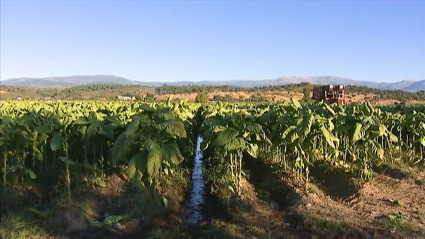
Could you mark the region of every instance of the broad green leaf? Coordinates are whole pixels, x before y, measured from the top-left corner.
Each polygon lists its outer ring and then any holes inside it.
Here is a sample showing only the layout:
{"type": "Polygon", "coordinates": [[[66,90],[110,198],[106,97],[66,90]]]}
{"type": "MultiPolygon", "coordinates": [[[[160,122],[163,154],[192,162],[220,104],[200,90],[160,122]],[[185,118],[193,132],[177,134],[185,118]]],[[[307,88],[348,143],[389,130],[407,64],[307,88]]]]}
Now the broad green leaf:
{"type": "Polygon", "coordinates": [[[141,106],[140,104],[140,108],[147,112],[155,112],[155,109],[146,104],[142,104],[141,106]]]}
{"type": "Polygon", "coordinates": [[[425,136],[424,136],[420,138],[419,141],[422,145],[423,146],[425,147],[425,136]]]}
{"type": "Polygon", "coordinates": [[[210,142],[205,140],[203,141],[202,142],[200,146],[200,149],[204,151],[205,150],[209,147],[210,143],[210,142]]]}
{"type": "Polygon", "coordinates": [[[290,142],[295,142],[299,137],[299,136],[296,131],[293,131],[290,135],[290,142]]]}
{"type": "Polygon", "coordinates": [[[222,126],[218,125],[220,126],[215,126],[213,130],[211,131],[214,133],[216,133],[227,130],[227,127],[226,126],[222,126]]]}
{"type": "Polygon", "coordinates": [[[185,138],[187,137],[185,128],[184,123],[183,121],[174,120],[171,120],[167,121],[157,125],[157,128],[165,131],[165,133],[174,138],[177,137],[185,138]]]}
{"type": "Polygon", "coordinates": [[[35,131],[43,134],[50,134],[52,131],[49,127],[42,125],[37,127],[33,130],[35,131]]]}
{"type": "Polygon", "coordinates": [[[81,202],[77,202],[76,205],[82,209],[83,209],[83,211],[87,214],[91,216],[95,215],[94,211],[92,209],[87,202],[83,201],[81,202]]]}
{"type": "Polygon", "coordinates": [[[351,122],[349,123],[345,123],[337,125],[336,130],[338,132],[346,133],[346,132],[351,130],[353,127],[351,123],[351,122]]]}
{"type": "Polygon", "coordinates": [[[239,133],[235,130],[230,128],[225,131],[223,131],[219,132],[217,137],[214,141],[213,144],[218,147],[223,146],[231,142],[238,134],[239,133]]]}
{"type": "Polygon", "coordinates": [[[331,119],[329,119],[328,122],[328,126],[329,126],[328,130],[331,132],[335,129],[335,127],[331,119]]]}
{"type": "Polygon", "coordinates": [[[296,129],[296,126],[291,126],[287,128],[286,128],[284,132],[282,133],[281,137],[282,139],[286,139],[290,132],[296,129]]]}
{"type": "Polygon", "coordinates": [[[104,220],[104,224],[107,225],[111,225],[117,223],[123,219],[125,218],[122,216],[116,215],[112,215],[108,217],[104,220]]]}
{"type": "Polygon", "coordinates": [[[86,136],[87,138],[96,136],[98,134],[99,130],[99,124],[98,122],[96,123],[97,122],[93,123],[89,126],[88,127],[86,131],[86,136]]]}
{"type": "Polygon", "coordinates": [[[256,158],[258,157],[258,145],[256,144],[248,144],[247,152],[253,157],[256,158]]]}
{"type": "Polygon", "coordinates": [[[260,124],[256,123],[254,123],[246,125],[245,130],[254,134],[262,134],[264,132],[262,126],[260,124]]]}
{"type": "Polygon", "coordinates": [[[86,133],[87,126],[82,126],[78,128],[73,132],[79,134],[84,137],[86,133]]]}
{"type": "Polygon", "coordinates": [[[369,139],[368,138],[367,144],[371,150],[378,158],[383,159],[384,155],[384,151],[381,146],[379,142],[369,139]]]}
{"type": "Polygon", "coordinates": [[[295,98],[291,98],[292,105],[293,105],[295,109],[301,109],[302,107],[300,103],[295,98]]]}
{"type": "Polygon", "coordinates": [[[139,127],[140,122],[140,118],[134,117],[133,116],[132,122],[131,122],[126,130],[126,133],[129,135],[135,134],[139,127]]]}
{"type": "Polygon", "coordinates": [[[228,151],[236,150],[240,149],[244,149],[246,146],[245,141],[242,137],[238,137],[236,138],[232,138],[225,146],[224,144],[224,148],[228,151]]]}
{"type": "Polygon", "coordinates": [[[75,125],[88,125],[92,122],[87,121],[85,118],[80,118],[76,120],[73,122],[75,125]]]}
{"type": "Polygon", "coordinates": [[[145,185],[143,181],[141,181],[143,177],[143,173],[139,172],[141,171],[136,171],[136,176],[131,180],[132,181],[130,182],[138,188],[142,190],[147,189],[147,187],[145,185]]]}
{"type": "Polygon", "coordinates": [[[146,149],[148,150],[147,167],[147,171],[149,175],[149,176],[153,177],[157,176],[161,167],[162,159],[162,151],[160,146],[155,142],[151,140],[146,140],[145,145],[146,149]]]}
{"type": "Polygon", "coordinates": [[[136,169],[139,170],[135,173],[137,174],[137,172],[144,174],[146,172],[147,168],[147,160],[146,153],[136,153],[138,154],[134,155],[132,159],[135,163],[136,169]]]}
{"type": "Polygon", "coordinates": [[[380,137],[385,135],[387,131],[387,127],[383,124],[379,124],[379,134],[378,136],[380,137]]]}
{"type": "Polygon", "coordinates": [[[100,125],[98,134],[105,136],[109,139],[111,140],[114,139],[114,129],[115,127],[111,125],[100,125]]]}
{"type": "Polygon", "coordinates": [[[184,159],[184,157],[182,156],[177,144],[173,143],[169,143],[167,144],[163,144],[162,146],[162,150],[164,159],[176,165],[180,164],[184,159]]]}
{"type": "Polygon", "coordinates": [[[127,155],[131,149],[132,146],[135,142],[136,137],[137,139],[137,135],[133,133],[134,134],[130,134],[126,131],[121,134],[117,139],[114,144],[112,148],[112,156],[113,164],[115,165],[121,160],[127,161],[127,155]]]}
{"type": "Polygon", "coordinates": [[[75,165],[77,163],[73,161],[68,159],[65,157],[59,157],[59,159],[63,162],[71,165],[75,165]]]}
{"type": "Polygon", "coordinates": [[[135,158],[137,155],[141,155],[141,153],[139,153],[134,156],[133,157],[129,162],[128,166],[125,172],[128,178],[131,179],[135,176],[137,168],[136,170],[136,167],[135,158]]]}
{"type": "Polygon", "coordinates": [[[337,138],[333,135],[323,126],[319,129],[321,129],[322,134],[326,141],[329,145],[330,146],[333,148],[337,147],[335,146],[335,142],[339,142],[338,138],[337,138]]]}
{"type": "Polygon", "coordinates": [[[229,185],[228,184],[228,188],[234,195],[235,193],[235,191],[233,187],[229,185]]]}
{"type": "MultiPolygon", "coordinates": [[[[389,141],[392,142],[398,142],[398,140],[397,136],[396,136],[391,132],[388,131],[387,133],[389,137],[389,141]]],[[[425,138],[424,136],[424,141],[423,145],[425,146],[425,138]]]]}
{"type": "Polygon", "coordinates": [[[162,196],[161,198],[161,202],[164,207],[168,208],[169,202],[169,201],[166,197],[162,196]]]}
{"type": "Polygon", "coordinates": [[[363,138],[363,134],[364,134],[362,130],[362,124],[360,123],[356,123],[354,132],[353,133],[352,137],[352,141],[355,142],[363,138]]]}
{"type": "Polygon", "coordinates": [[[26,169],[26,173],[30,176],[31,179],[36,179],[36,174],[30,169],[26,169]]]}
{"type": "Polygon", "coordinates": [[[314,121],[314,115],[309,112],[311,114],[304,115],[300,125],[299,124],[298,131],[300,136],[302,137],[306,137],[310,132],[311,127],[314,121]]]}
{"type": "Polygon", "coordinates": [[[91,221],[90,224],[91,226],[96,227],[103,227],[104,225],[104,223],[99,221],[91,221]]]}
{"type": "Polygon", "coordinates": [[[52,151],[56,151],[62,149],[63,144],[65,140],[64,139],[62,135],[57,133],[56,133],[53,138],[52,138],[50,142],[50,146],[52,151]]]}
{"type": "Polygon", "coordinates": [[[324,105],[329,112],[334,116],[336,115],[335,111],[326,103],[324,103],[324,105]]]}

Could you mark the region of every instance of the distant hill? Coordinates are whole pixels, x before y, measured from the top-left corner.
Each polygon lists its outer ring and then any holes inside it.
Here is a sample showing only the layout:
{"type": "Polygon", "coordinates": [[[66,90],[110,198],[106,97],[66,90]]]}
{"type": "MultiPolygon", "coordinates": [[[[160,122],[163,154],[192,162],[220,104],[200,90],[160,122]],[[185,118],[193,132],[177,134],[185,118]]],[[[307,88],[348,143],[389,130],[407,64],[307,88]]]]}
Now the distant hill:
{"type": "Polygon", "coordinates": [[[408,86],[403,88],[403,90],[408,91],[414,92],[422,90],[425,90],[425,80],[420,80],[422,81],[418,81],[414,82],[408,86]]]}
{"type": "Polygon", "coordinates": [[[65,85],[72,86],[88,84],[135,84],[133,81],[120,77],[109,75],[76,75],[78,76],[57,77],[35,78],[15,78],[6,80],[1,82],[2,85],[21,86],[48,86],[65,85]]]}
{"type": "Polygon", "coordinates": [[[425,80],[420,81],[406,80],[394,83],[364,81],[360,81],[336,76],[284,76],[276,79],[260,80],[241,80],[219,81],[203,81],[193,82],[189,81],[171,82],[148,82],[134,81],[120,77],[109,75],[95,75],[91,76],[79,76],[57,77],[35,78],[17,78],[6,80],[0,83],[3,85],[24,86],[51,86],[66,85],[71,86],[89,84],[125,84],[134,85],[157,86],[168,85],[172,86],[193,85],[199,85],[222,86],[226,85],[231,86],[247,88],[266,86],[280,85],[295,84],[303,82],[308,82],[312,84],[318,84],[322,85],[333,84],[364,86],[372,88],[388,90],[403,90],[413,92],[424,90],[425,92],[425,80]]]}
{"type": "Polygon", "coordinates": [[[203,85],[220,86],[224,85],[248,88],[264,86],[295,84],[303,82],[308,82],[312,84],[326,85],[329,84],[340,85],[338,84],[346,85],[367,86],[365,87],[387,90],[403,90],[413,92],[425,90],[425,80],[421,81],[406,80],[394,83],[379,82],[363,81],[359,81],[341,77],[333,76],[286,76],[275,79],[263,80],[242,80],[220,81],[207,81],[191,82],[187,81],[183,82],[136,82],[139,84],[151,86],[161,86],[165,84],[174,86],[189,85],[203,85]]]}

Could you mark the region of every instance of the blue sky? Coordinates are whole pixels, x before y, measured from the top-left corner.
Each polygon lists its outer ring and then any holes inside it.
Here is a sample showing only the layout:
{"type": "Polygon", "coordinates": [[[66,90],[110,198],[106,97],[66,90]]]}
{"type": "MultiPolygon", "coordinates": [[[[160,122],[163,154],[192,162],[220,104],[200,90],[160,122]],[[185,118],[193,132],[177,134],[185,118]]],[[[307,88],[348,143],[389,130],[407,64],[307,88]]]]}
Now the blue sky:
{"type": "Polygon", "coordinates": [[[339,76],[359,80],[394,82],[407,79],[425,80],[425,1],[60,1],[1,1],[1,80],[18,77],[36,77],[109,74],[140,81],[182,81],[256,79],[272,79],[284,76],[320,76],[324,75],[339,76]]]}

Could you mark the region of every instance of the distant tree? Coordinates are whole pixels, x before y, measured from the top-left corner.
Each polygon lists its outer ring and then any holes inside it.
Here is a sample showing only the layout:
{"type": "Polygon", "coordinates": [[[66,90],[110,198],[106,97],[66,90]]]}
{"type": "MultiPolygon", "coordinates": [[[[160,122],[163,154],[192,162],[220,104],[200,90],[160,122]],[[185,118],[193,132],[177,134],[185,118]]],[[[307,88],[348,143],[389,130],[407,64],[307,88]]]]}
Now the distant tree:
{"type": "Polygon", "coordinates": [[[198,103],[207,103],[208,101],[208,93],[205,87],[201,87],[198,89],[198,93],[195,99],[195,102],[198,103]]]}
{"type": "Polygon", "coordinates": [[[266,97],[258,91],[250,97],[249,101],[254,102],[266,102],[268,101],[266,97]]]}
{"type": "Polygon", "coordinates": [[[306,88],[304,88],[303,91],[303,98],[302,100],[307,103],[310,103],[311,102],[311,98],[310,93],[311,93],[310,89],[306,88]]]}

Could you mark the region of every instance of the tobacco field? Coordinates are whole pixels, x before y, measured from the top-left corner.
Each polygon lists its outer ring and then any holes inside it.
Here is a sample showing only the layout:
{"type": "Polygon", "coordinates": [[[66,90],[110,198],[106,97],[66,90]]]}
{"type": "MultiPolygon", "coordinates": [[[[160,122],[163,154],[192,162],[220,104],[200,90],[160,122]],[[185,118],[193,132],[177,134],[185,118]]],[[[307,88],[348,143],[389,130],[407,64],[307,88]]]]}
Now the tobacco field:
{"type": "Polygon", "coordinates": [[[415,191],[424,192],[425,142],[425,107],[375,107],[368,103],[347,105],[305,104],[293,100],[289,103],[190,103],[186,101],[172,101],[148,103],[141,102],[65,101],[0,101],[0,168],[2,225],[0,229],[0,238],[64,238],[186,238],[311,238],[315,235],[325,238],[334,238],[351,233],[354,238],[366,238],[372,233],[377,238],[397,237],[403,235],[421,236],[424,231],[425,219],[424,198],[417,198],[410,214],[399,198],[382,198],[390,205],[391,213],[376,216],[375,224],[350,221],[356,227],[341,227],[344,215],[336,220],[317,218],[307,213],[293,217],[295,208],[310,210],[321,203],[302,199],[306,195],[328,195],[328,208],[341,202],[353,208],[350,196],[361,195],[362,185],[368,185],[387,173],[401,172],[406,177],[411,174],[415,191]],[[186,225],[183,219],[183,207],[190,189],[190,174],[198,135],[203,138],[202,144],[205,184],[204,221],[195,225],[186,225]],[[346,195],[332,194],[331,189],[320,187],[330,182],[322,179],[334,174],[339,176],[332,179],[343,185],[337,189],[356,188],[346,195]],[[244,214],[256,209],[269,216],[245,223],[248,217],[244,214]],[[78,219],[58,218],[70,211],[82,218],[82,226],[71,225],[78,219]],[[412,225],[406,230],[402,230],[405,225],[412,225]],[[121,206],[117,210],[116,199],[121,206]],[[61,225],[54,223],[63,220],[61,225]]]}

